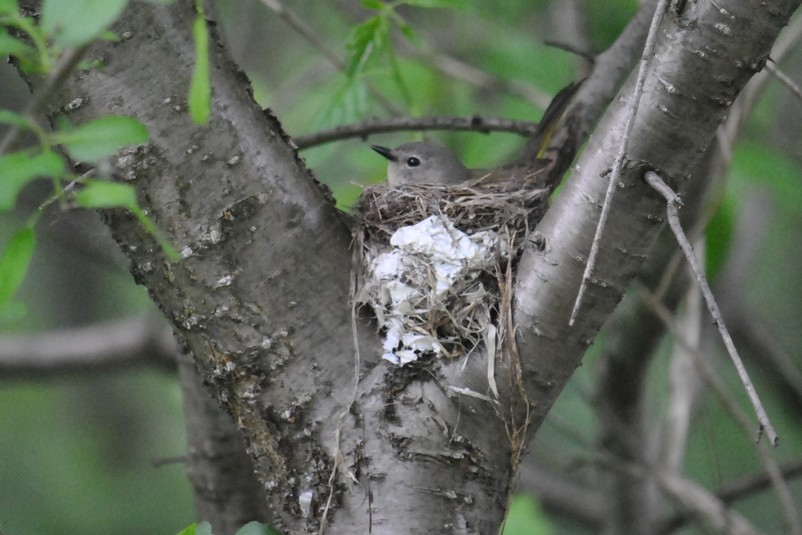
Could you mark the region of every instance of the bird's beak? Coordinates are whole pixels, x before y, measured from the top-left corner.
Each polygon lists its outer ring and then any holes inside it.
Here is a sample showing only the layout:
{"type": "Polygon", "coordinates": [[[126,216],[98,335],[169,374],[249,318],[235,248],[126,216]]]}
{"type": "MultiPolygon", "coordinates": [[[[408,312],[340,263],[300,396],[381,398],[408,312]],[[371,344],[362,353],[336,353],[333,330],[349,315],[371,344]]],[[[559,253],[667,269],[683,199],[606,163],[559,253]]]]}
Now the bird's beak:
{"type": "Polygon", "coordinates": [[[392,150],[386,147],[382,146],[375,145],[371,145],[372,149],[387,159],[391,161],[396,161],[397,159],[392,150]]]}

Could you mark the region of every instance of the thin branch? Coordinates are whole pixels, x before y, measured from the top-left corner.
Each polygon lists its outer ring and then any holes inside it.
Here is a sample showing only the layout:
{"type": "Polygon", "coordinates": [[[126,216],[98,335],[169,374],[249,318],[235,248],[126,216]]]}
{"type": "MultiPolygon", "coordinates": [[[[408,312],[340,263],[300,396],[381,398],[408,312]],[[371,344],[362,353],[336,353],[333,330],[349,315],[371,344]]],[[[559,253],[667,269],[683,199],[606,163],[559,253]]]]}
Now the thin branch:
{"type": "MultiPolygon", "coordinates": [[[[66,49],[62,54],[42,84],[38,88],[24,110],[21,115],[32,121],[36,121],[53,94],[65,81],[75,68],[90,45],[86,44],[80,47],[66,49]]],[[[23,130],[20,126],[12,125],[0,143],[0,155],[8,153],[16,149],[23,136],[23,130]]]]}
{"type": "Polygon", "coordinates": [[[545,40],[543,43],[548,46],[569,52],[587,61],[592,64],[596,61],[596,56],[592,53],[586,50],[581,49],[571,44],[552,40],[545,40]]]}
{"type": "Polygon", "coordinates": [[[657,43],[658,29],[669,4],[669,0],[660,0],[656,7],[642,55],[632,101],[623,136],[610,176],[601,213],[597,224],[596,229],[578,293],[569,320],[569,325],[573,326],[583,300],[599,252],[602,233],[607,221],[612,204],[613,196],[623,164],[629,139],[634,125],[634,121],[639,105],[647,75],[648,66],[657,43]]]}
{"type": "Polygon", "coordinates": [[[600,464],[607,468],[626,473],[633,477],[653,479],[663,492],[675,500],[683,509],[686,517],[695,517],[706,520],[716,529],[729,535],[761,535],[759,531],[740,513],[727,507],[724,503],[709,491],[699,484],[680,475],[657,471],[652,468],[628,462],[622,462],[618,459],[603,454],[599,459],[600,464]]]}
{"type": "MultiPolygon", "coordinates": [[[[661,453],[662,469],[669,472],[679,473],[682,467],[692,420],[692,414],[703,385],[698,373],[694,373],[693,352],[686,349],[685,344],[678,343],[673,347],[669,367],[669,396],[661,440],[662,449],[661,453]]],[[[685,293],[685,303],[684,312],[677,321],[677,329],[683,333],[683,337],[692,348],[698,351],[702,330],[702,311],[701,294],[696,286],[690,285],[685,293]]],[[[655,301],[659,303],[661,299],[655,295],[655,301]]],[[[647,306],[652,303],[642,300],[647,306]]]]}
{"type": "Polygon", "coordinates": [[[364,139],[373,134],[402,131],[450,130],[454,131],[505,132],[528,136],[533,134],[537,129],[537,123],[505,119],[485,118],[476,115],[469,117],[443,116],[416,118],[403,117],[387,119],[375,119],[337,127],[292,139],[300,150],[339,140],[356,137],[364,139]]]}
{"type": "Polygon", "coordinates": [[[124,366],[148,364],[175,371],[176,345],[171,330],[151,319],[142,317],[121,320],[100,324],[32,335],[0,336],[0,378],[42,378],[78,372],[91,372],[107,370],[117,370],[124,366]]]}
{"type": "MultiPolygon", "coordinates": [[[[728,505],[738,500],[746,498],[767,489],[772,483],[771,477],[765,473],[760,473],[735,481],[716,491],[715,496],[724,503],[728,505]]],[[[656,532],[660,534],[666,534],[673,533],[687,523],[689,519],[686,513],[682,512],[674,515],[665,520],[656,532]]],[[[802,477],[802,461],[797,461],[780,466],[780,471],[784,479],[791,479],[802,477]]]]}
{"type": "Polygon", "coordinates": [[[332,47],[328,45],[319,38],[318,34],[297,15],[277,0],[260,0],[263,4],[281,18],[293,29],[303,37],[334,66],[339,70],[345,69],[345,62],[332,51],[332,47]]]}
{"type": "Polygon", "coordinates": [[[667,216],[669,225],[676,236],[677,240],[687,259],[696,278],[714,322],[717,326],[730,356],[749,397],[757,416],[760,427],[758,437],[765,431],[772,445],[777,446],[778,438],[762,405],[729,333],[722,318],[714,297],[692,248],[680,225],[678,213],[679,196],[668,187],[654,171],[648,171],[645,175],[646,182],[667,200],[667,216]]]}
{"type": "Polygon", "coordinates": [[[482,89],[496,91],[503,91],[520,98],[536,106],[543,108],[547,107],[551,99],[548,94],[527,84],[511,80],[506,80],[488,73],[469,64],[444,54],[434,54],[423,52],[417,49],[413,49],[408,51],[412,56],[427,62],[435,69],[443,74],[468,83],[482,89]]]}
{"type": "MultiPolygon", "coordinates": [[[[260,0],[263,4],[286,22],[290,27],[296,31],[312,45],[331,64],[339,71],[344,71],[346,67],[345,61],[334,53],[332,47],[328,45],[319,38],[317,33],[309,26],[297,15],[286,7],[278,0],[260,0]]],[[[380,93],[376,89],[369,85],[368,89],[372,96],[389,112],[397,115],[401,113],[401,110],[380,93]]]]}
{"type": "Polygon", "coordinates": [[[663,473],[657,475],[656,479],[662,490],[671,496],[689,512],[707,520],[714,528],[730,535],[759,535],[760,533],[746,518],[736,511],[730,509],[705,488],[695,482],[678,475],[663,473]]]}
{"type": "Polygon", "coordinates": [[[802,101],[802,91],[799,86],[773,63],[767,61],[765,69],[777,78],[781,83],[787,87],[798,100],[802,101]]]}
{"type": "MultiPolygon", "coordinates": [[[[752,432],[752,425],[751,420],[729,393],[726,387],[707,361],[680,330],[667,308],[652,294],[640,285],[636,283],[640,296],[672,333],[677,343],[685,349],[694,359],[694,363],[700,375],[735,421],[748,437],[752,432]]],[[[784,512],[789,529],[789,533],[796,535],[802,534],[802,526],[794,501],[775,458],[762,442],[755,445],[758,457],[766,470],[766,474],[775,489],[784,512]]]]}

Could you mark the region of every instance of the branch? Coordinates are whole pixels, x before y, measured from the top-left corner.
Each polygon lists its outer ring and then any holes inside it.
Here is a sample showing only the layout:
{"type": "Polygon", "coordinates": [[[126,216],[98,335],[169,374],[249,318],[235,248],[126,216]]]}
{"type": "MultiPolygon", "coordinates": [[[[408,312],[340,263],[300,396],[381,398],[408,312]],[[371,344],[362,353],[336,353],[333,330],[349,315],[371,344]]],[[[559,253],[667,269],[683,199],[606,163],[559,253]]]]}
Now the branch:
{"type": "Polygon", "coordinates": [[[600,248],[597,265],[580,314],[572,328],[568,326],[572,302],[581,280],[601,206],[629,114],[627,103],[634,101],[635,77],[631,77],[596,128],[602,135],[592,137],[576,166],[575,171],[537,228],[539,248],[530,245],[521,257],[515,294],[515,316],[520,337],[519,347],[524,359],[529,399],[539,399],[533,419],[536,428],[601,327],[616,305],[664,226],[665,205],[641,178],[646,164],[675,179],[679,187],[684,189],[739,91],[766,60],[773,42],[797,5],[799,0],[775,0],[767,5],[758,0],[728,0],[723,3],[687,3],[688,10],[664,18],[649,73],[645,81],[642,102],[635,117],[630,140],[600,248]],[[720,52],[716,57],[696,53],[711,46],[720,52]],[[722,24],[731,32],[721,35],[722,24]]]}
{"type": "Polygon", "coordinates": [[[190,356],[182,355],[178,360],[178,372],[187,432],[187,475],[192,485],[197,519],[210,521],[214,533],[224,534],[233,533],[250,521],[269,522],[265,490],[256,479],[252,460],[248,454],[240,432],[232,419],[222,408],[218,400],[210,396],[190,356]]]}
{"type": "Polygon", "coordinates": [[[759,531],[744,517],[739,513],[730,509],[712,494],[703,487],[692,481],[677,475],[659,474],[657,480],[661,488],[685,509],[687,513],[693,514],[707,520],[714,528],[729,535],[761,535],[759,531]]]}
{"type": "Polygon", "coordinates": [[[497,132],[506,132],[527,136],[537,131],[537,123],[504,119],[486,118],[475,115],[470,117],[443,116],[435,117],[413,118],[405,117],[390,119],[376,119],[339,127],[293,138],[294,143],[301,150],[315,146],[343,139],[356,137],[364,139],[373,134],[409,130],[422,131],[435,130],[472,131],[484,133],[497,132]]]}
{"type": "MultiPolygon", "coordinates": [[[[293,29],[297,32],[313,46],[332,65],[339,71],[345,71],[346,65],[344,61],[332,51],[332,47],[323,42],[318,36],[318,33],[304,22],[302,18],[289,9],[279,0],[260,0],[263,4],[286,22],[293,29]]],[[[394,114],[400,114],[401,110],[373,87],[369,83],[368,90],[371,94],[385,109],[394,114]]]]}
{"type": "Polygon", "coordinates": [[[4,378],[32,378],[37,379],[61,376],[65,374],[81,372],[112,371],[128,366],[154,365],[159,368],[175,371],[176,346],[172,331],[161,323],[145,317],[110,322],[103,324],[31,335],[0,336],[0,375],[4,378]]]}
{"type": "MultiPolygon", "coordinates": [[[[773,483],[772,478],[766,473],[751,475],[726,485],[713,494],[723,503],[728,505],[738,500],[747,498],[769,488],[773,483]]],[[[689,522],[690,518],[687,512],[682,512],[667,518],[655,532],[659,534],[667,535],[676,531],[689,522]]],[[[791,480],[802,476],[802,461],[797,461],[780,466],[780,471],[784,479],[791,480]]]]}
{"type": "Polygon", "coordinates": [[[649,62],[653,56],[656,44],[658,28],[668,6],[668,0],[659,0],[650,27],[640,64],[631,103],[617,154],[614,160],[612,170],[609,177],[601,212],[595,231],[588,258],[579,288],[569,320],[569,326],[573,325],[580,308],[598,256],[602,233],[607,222],[612,205],[613,195],[620,175],[634,123],[644,88],[649,62]]]}
{"type": "Polygon", "coordinates": [[[722,339],[749,397],[757,416],[760,425],[758,439],[765,430],[771,444],[777,446],[778,438],[763,407],[729,333],[725,325],[717,304],[701,267],[694,253],[693,248],[685,235],[679,220],[678,211],[678,206],[681,202],[678,195],[666,185],[658,175],[652,171],[648,171],[645,175],[645,180],[666,199],[668,222],[693,272],[714,322],[718,328],[722,339]]]}
{"type": "MultiPolygon", "coordinates": [[[[85,45],[77,48],[70,48],[64,51],[43,82],[37,89],[23,111],[21,115],[31,121],[38,121],[45,108],[58,88],[62,85],[73,71],[90,45],[85,45]]],[[[0,155],[6,154],[16,149],[22,138],[24,129],[17,125],[12,124],[0,143],[0,155]]]]}
{"type": "MultiPolygon", "coordinates": [[[[696,370],[748,437],[752,434],[752,425],[749,418],[732,397],[721,380],[704,357],[687,339],[675,324],[666,308],[651,295],[641,289],[641,297],[650,306],[652,310],[669,328],[678,344],[686,350],[692,357],[696,370]]],[[[776,460],[763,442],[757,442],[756,451],[777,494],[785,515],[790,533],[797,535],[802,535],[802,525],[790,491],[783,477],[776,460]]]]}

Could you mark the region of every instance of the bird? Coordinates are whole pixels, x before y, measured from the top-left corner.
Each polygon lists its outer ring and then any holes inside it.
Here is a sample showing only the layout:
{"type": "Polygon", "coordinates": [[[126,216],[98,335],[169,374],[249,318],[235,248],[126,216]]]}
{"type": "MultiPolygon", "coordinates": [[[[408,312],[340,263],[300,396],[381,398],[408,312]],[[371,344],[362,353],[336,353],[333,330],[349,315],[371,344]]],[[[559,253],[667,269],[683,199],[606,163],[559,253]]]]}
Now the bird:
{"type": "Polygon", "coordinates": [[[554,160],[540,158],[556,127],[581,82],[567,86],[556,95],[546,110],[534,136],[536,142],[538,157],[529,162],[512,164],[492,169],[468,169],[450,149],[438,143],[431,141],[405,143],[393,149],[379,145],[371,145],[372,149],[388,160],[387,181],[390,188],[411,184],[428,184],[454,185],[473,179],[500,180],[545,169],[554,160]]]}
{"type": "Polygon", "coordinates": [[[393,149],[373,144],[371,148],[388,160],[387,179],[388,184],[393,187],[409,184],[457,184],[472,178],[473,174],[450,149],[436,142],[429,141],[425,142],[414,142],[403,144],[393,149]]]}

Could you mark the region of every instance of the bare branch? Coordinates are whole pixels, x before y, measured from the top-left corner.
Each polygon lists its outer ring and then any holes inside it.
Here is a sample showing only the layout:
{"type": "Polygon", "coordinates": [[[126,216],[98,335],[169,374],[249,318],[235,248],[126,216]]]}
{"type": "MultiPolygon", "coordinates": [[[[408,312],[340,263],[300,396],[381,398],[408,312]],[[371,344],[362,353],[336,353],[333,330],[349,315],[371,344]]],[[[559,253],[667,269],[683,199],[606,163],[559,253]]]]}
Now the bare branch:
{"type": "Polygon", "coordinates": [[[482,89],[497,91],[503,91],[518,97],[539,107],[546,108],[552,98],[548,94],[527,84],[514,81],[509,81],[493,75],[457,59],[444,54],[435,54],[414,50],[410,50],[410,54],[428,63],[442,73],[451,77],[468,83],[482,89]]]}
{"type": "MultiPolygon", "coordinates": [[[[296,31],[310,43],[316,50],[322,54],[325,59],[339,71],[344,71],[346,67],[345,61],[343,60],[332,51],[332,47],[328,45],[319,38],[317,33],[303,21],[303,19],[297,15],[278,0],[260,0],[263,4],[277,15],[287,22],[288,25],[296,31]]],[[[373,97],[387,110],[391,113],[396,114],[402,113],[400,109],[372,86],[368,85],[368,89],[373,97]]]]}
{"type": "Polygon", "coordinates": [[[789,77],[774,64],[770,62],[766,64],[766,70],[776,77],[784,86],[786,86],[798,100],[802,101],[802,89],[789,77]]]}
{"type": "Polygon", "coordinates": [[[0,337],[0,375],[4,378],[42,378],[62,375],[67,373],[117,370],[125,366],[149,364],[171,371],[175,370],[176,344],[170,329],[150,318],[141,317],[64,330],[25,336],[17,335],[0,337]]]}
{"type": "Polygon", "coordinates": [[[339,127],[293,138],[296,145],[300,150],[347,138],[358,137],[364,139],[373,134],[400,131],[452,130],[457,131],[474,131],[483,133],[498,132],[507,132],[525,136],[533,134],[537,129],[537,123],[505,119],[487,118],[476,115],[469,117],[443,116],[418,118],[403,117],[388,119],[376,119],[339,127]]]}
{"type": "Polygon", "coordinates": [[[680,476],[662,473],[657,476],[657,480],[661,488],[685,508],[689,512],[693,513],[706,520],[715,528],[730,535],[757,535],[761,533],[744,517],[739,513],[729,508],[712,494],[703,487],[696,483],[680,476]]]}
{"type": "Polygon", "coordinates": [[[645,83],[649,63],[654,53],[658,33],[658,29],[669,4],[669,0],[660,0],[655,11],[642,55],[629,113],[620,144],[610,175],[600,215],[578,293],[569,320],[569,325],[573,325],[580,308],[598,256],[601,240],[601,236],[608,219],[612,203],[613,194],[617,186],[626,153],[628,143],[633,129],[635,116],[637,112],[645,83]]]}
{"type": "MultiPolygon", "coordinates": [[[[768,488],[772,485],[772,479],[767,473],[761,473],[732,482],[714,493],[716,497],[724,503],[729,504],[741,499],[751,496],[768,488]]],[[[665,520],[656,532],[662,534],[673,533],[689,521],[687,511],[672,516],[665,520]]],[[[784,479],[794,479],[802,476],[802,461],[797,461],[780,466],[780,471],[784,479]]]]}
{"type": "MultiPolygon", "coordinates": [[[[732,397],[723,383],[703,356],[693,346],[675,324],[668,310],[644,289],[640,288],[639,293],[652,310],[666,325],[670,329],[676,340],[694,359],[695,366],[701,376],[747,436],[752,435],[752,427],[751,420],[732,397]]],[[[802,534],[802,524],[793,498],[775,458],[762,441],[755,445],[758,457],[765,468],[767,476],[770,480],[778,496],[784,512],[790,533],[797,535],[802,534]]]]}
{"type": "Polygon", "coordinates": [[[681,226],[678,215],[679,196],[670,189],[654,171],[648,171],[645,175],[645,181],[666,198],[668,222],[678,241],[695,276],[714,322],[719,330],[724,343],[746,390],[757,416],[760,427],[759,436],[765,431],[772,445],[777,446],[778,438],[762,405],[729,333],[725,325],[717,304],[704,275],[703,271],[693,251],[693,247],[687,239],[681,226]]]}

